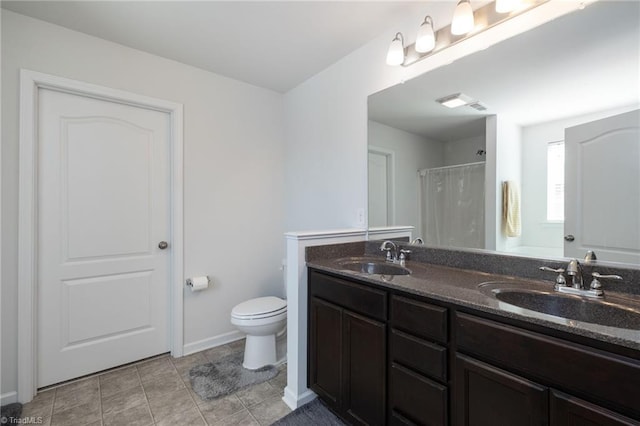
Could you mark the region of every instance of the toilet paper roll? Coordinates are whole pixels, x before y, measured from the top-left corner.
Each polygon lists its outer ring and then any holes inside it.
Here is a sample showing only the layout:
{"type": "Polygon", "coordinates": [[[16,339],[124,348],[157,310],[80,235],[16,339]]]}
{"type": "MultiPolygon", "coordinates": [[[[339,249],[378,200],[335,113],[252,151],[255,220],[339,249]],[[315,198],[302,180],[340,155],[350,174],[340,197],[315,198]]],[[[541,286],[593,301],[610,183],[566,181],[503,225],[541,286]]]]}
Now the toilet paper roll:
{"type": "Polygon", "coordinates": [[[207,276],[197,276],[199,277],[194,277],[189,280],[188,285],[190,285],[192,292],[202,291],[203,290],[207,288],[209,284],[209,280],[207,276]]]}

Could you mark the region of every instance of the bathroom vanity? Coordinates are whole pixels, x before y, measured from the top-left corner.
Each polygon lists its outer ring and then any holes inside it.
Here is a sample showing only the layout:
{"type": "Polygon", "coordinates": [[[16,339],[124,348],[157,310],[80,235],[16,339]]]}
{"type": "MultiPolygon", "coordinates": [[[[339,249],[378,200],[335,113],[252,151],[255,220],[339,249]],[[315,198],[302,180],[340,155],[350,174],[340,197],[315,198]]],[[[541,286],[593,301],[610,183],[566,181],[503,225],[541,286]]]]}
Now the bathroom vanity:
{"type": "MultiPolygon", "coordinates": [[[[516,307],[497,300],[479,285],[486,282],[518,287],[554,287],[552,283],[410,261],[404,266],[412,273],[405,275],[387,275],[357,271],[345,267],[345,259],[308,259],[308,336],[309,360],[308,385],[329,407],[351,424],[496,425],[640,425],[640,328],[630,328],[626,323],[606,326],[552,316],[516,307]]],[[[384,263],[384,259],[364,255],[353,262],[384,263]]],[[[629,295],[630,307],[640,303],[637,295],[629,295]]],[[[640,314],[629,310],[630,319],[640,314]]]]}

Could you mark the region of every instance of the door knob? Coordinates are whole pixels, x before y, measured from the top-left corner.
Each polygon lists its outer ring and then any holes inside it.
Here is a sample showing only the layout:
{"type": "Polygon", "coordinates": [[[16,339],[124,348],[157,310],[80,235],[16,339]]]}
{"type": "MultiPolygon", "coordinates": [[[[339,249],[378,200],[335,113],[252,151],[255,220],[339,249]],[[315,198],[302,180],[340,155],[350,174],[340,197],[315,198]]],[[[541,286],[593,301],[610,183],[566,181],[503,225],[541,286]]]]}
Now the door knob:
{"type": "Polygon", "coordinates": [[[166,249],[168,247],[168,243],[165,241],[161,241],[158,245],[158,247],[162,250],[166,249]]]}
{"type": "Polygon", "coordinates": [[[564,238],[566,241],[571,242],[575,240],[575,239],[574,235],[569,234],[564,237],[564,238]]]}

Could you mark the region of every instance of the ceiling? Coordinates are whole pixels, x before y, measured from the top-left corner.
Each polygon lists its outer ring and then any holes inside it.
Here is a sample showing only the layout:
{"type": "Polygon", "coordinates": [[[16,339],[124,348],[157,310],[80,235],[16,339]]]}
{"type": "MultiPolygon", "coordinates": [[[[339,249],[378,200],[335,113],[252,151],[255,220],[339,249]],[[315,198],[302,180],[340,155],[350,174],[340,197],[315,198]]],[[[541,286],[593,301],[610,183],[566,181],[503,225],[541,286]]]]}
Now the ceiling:
{"type": "Polygon", "coordinates": [[[369,99],[369,119],[443,142],[484,134],[484,117],[491,114],[500,114],[523,126],[640,103],[640,1],[601,1],[539,27],[416,78],[373,95],[369,99]],[[488,111],[480,112],[468,106],[448,109],[435,102],[438,98],[460,92],[488,105],[488,111]]]}
{"type": "Polygon", "coordinates": [[[442,27],[448,23],[455,7],[455,0],[437,1],[198,1],[24,1],[2,1],[3,8],[167,58],[214,72],[218,74],[283,93],[296,86],[384,32],[392,32],[395,25],[414,15],[417,28],[425,14],[430,14],[442,27]]]}

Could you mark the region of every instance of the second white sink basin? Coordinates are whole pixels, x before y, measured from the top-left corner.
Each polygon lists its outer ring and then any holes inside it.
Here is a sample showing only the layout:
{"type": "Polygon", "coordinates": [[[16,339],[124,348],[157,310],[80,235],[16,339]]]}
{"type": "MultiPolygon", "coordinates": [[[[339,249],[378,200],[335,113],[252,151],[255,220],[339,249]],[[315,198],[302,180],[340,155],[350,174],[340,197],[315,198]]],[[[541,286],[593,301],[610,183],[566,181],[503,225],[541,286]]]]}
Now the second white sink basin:
{"type": "Polygon", "coordinates": [[[606,326],[636,330],[640,330],[640,307],[631,301],[606,296],[602,299],[597,299],[576,295],[562,294],[554,291],[552,285],[547,288],[529,288],[523,285],[518,286],[510,282],[491,282],[482,284],[479,287],[482,292],[491,296],[502,302],[525,309],[559,317],[584,322],[606,326]]]}

